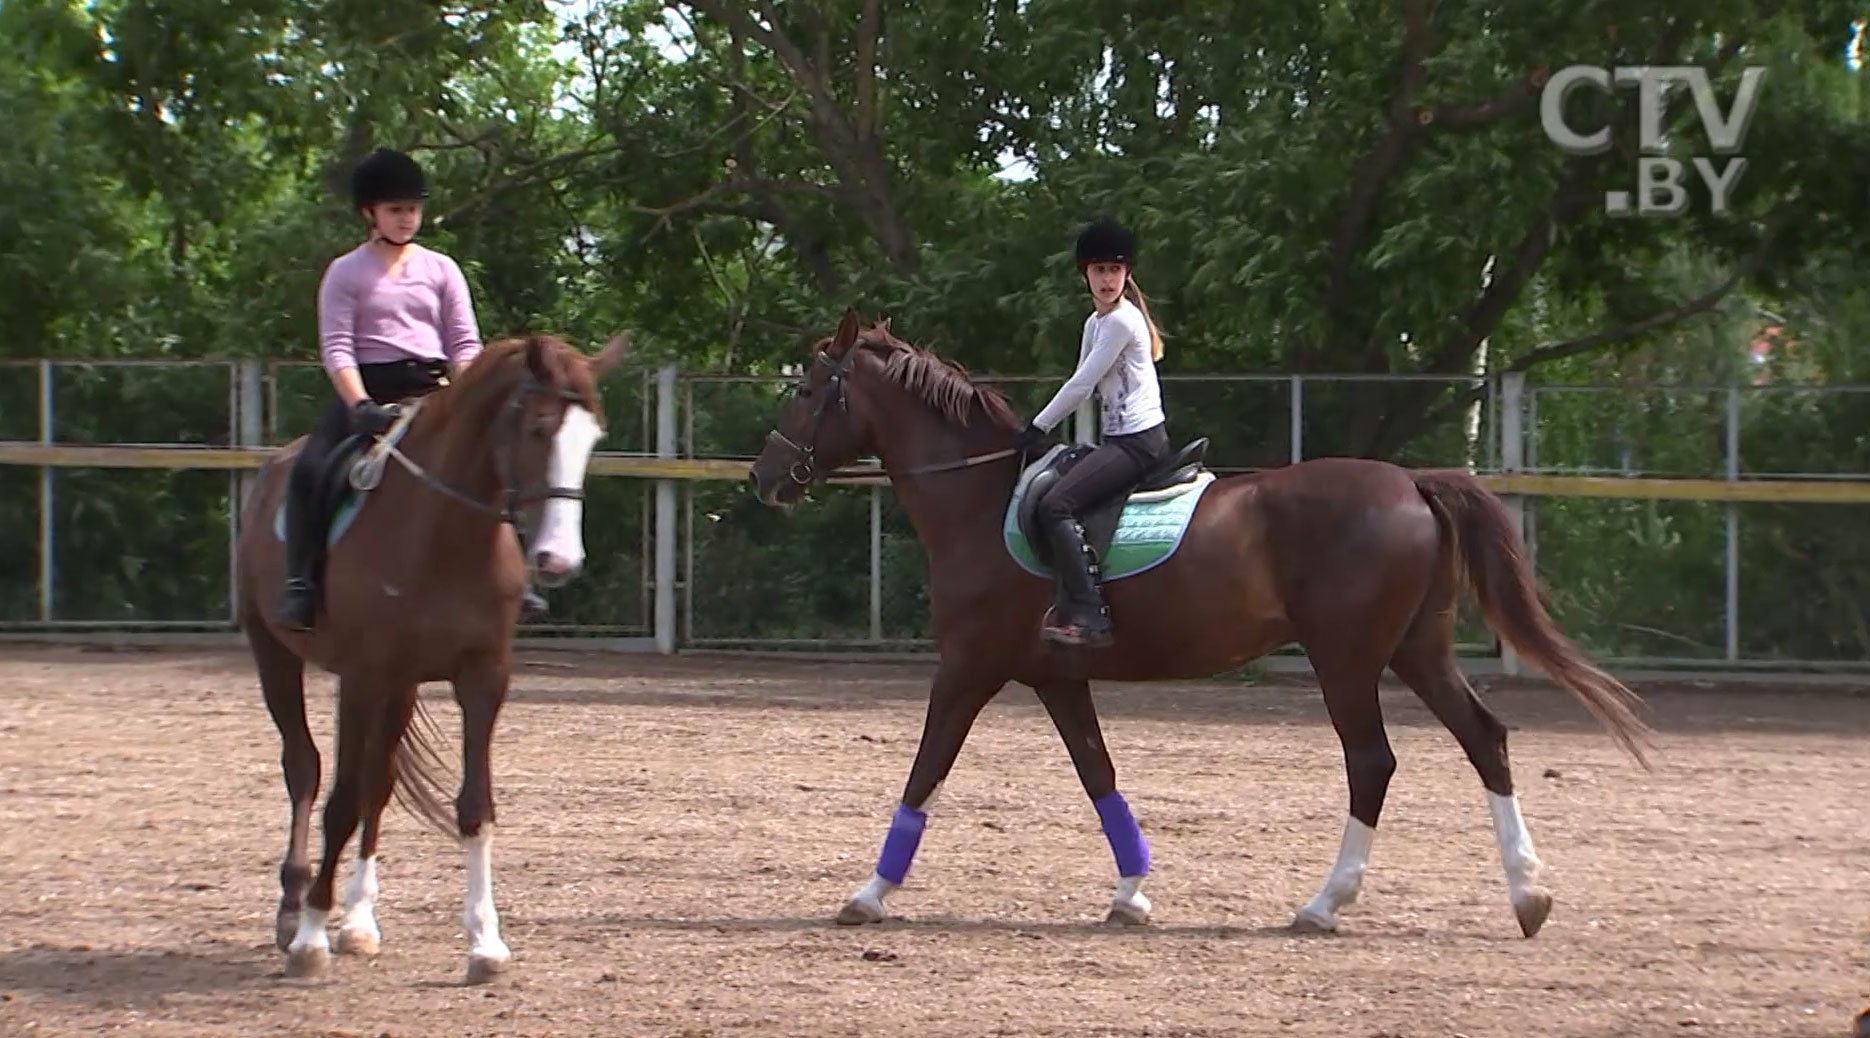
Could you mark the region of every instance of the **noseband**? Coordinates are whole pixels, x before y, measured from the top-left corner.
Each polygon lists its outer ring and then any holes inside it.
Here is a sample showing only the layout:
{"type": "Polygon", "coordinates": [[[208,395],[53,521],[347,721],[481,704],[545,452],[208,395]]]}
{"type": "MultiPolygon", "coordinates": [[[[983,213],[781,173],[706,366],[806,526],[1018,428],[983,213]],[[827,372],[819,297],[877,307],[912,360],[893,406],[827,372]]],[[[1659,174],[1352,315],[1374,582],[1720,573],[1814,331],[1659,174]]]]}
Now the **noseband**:
{"type": "MultiPolygon", "coordinates": [[[[853,343],[839,360],[833,361],[823,349],[816,353],[815,363],[831,366],[832,370],[825,392],[812,411],[805,444],[800,444],[785,435],[776,427],[769,431],[766,441],[778,443],[792,452],[796,458],[788,470],[788,478],[797,485],[808,486],[819,476],[814,453],[821,423],[829,409],[835,405],[840,412],[848,413],[848,400],[844,386],[851,365],[862,343],[853,343]]],[[[885,473],[903,476],[957,470],[1012,456],[1019,452],[1014,447],[988,453],[896,471],[885,469],[885,473]]]]}

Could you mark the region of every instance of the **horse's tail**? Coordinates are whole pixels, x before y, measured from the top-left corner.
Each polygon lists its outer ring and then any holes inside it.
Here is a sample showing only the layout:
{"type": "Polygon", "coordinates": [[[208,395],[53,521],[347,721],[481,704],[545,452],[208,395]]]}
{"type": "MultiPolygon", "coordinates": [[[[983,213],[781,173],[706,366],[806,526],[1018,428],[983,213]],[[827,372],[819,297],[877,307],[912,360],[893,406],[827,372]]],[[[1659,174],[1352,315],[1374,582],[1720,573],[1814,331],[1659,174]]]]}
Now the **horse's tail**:
{"type": "MultiPolygon", "coordinates": [[[[410,698],[408,721],[396,735],[397,740],[389,761],[389,777],[396,802],[413,815],[451,838],[457,833],[455,814],[447,803],[444,781],[449,769],[436,748],[444,737],[423,704],[417,686],[411,686],[406,693],[410,698]]],[[[386,710],[384,716],[395,717],[402,715],[386,710]]]]}
{"type": "Polygon", "coordinates": [[[1475,477],[1460,471],[1421,471],[1412,473],[1415,484],[1451,538],[1467,584],[1473,589],[1489,624],[1520,653],[1569,690],[1643,768],[1651,767],[1644,750],[1653,733],[1634,711],[1642,702],[1632,691],[1596,665],[1554,624],[1539,596],[1523,542],[1505,505],[1475,477]]]}

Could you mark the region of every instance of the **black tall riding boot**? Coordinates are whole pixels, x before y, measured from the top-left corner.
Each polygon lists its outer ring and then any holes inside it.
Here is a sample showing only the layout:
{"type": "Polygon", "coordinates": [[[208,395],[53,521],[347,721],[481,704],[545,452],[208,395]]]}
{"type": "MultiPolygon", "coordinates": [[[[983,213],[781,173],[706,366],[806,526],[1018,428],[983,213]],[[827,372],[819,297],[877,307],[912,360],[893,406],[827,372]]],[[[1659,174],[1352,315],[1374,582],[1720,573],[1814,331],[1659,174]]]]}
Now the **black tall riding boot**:
{"type": "Polygon", "coordinates": [[[286,536],[285,561],[286,579],[275,617],[282,625],[294,630],[309,631],[314,626],[318,594],[316,574],[320,553],[318,549],[324,533],[318,520],[317,502],[312,488],[300,484],[311,482],[307,475],[294,471],[288,491],[285,518],[286,536]]]}
{"type": "Polygon", "coordinates": [[[1045,627],[1041,636],[1054,643],[1077,646],[1105,646],[1112,642],[1112,627],[1099,585],[1101,573],[1095,551],[1086,543],[1082,526],[1076,519],[1068,517],[1052,524],[1048,531],[1049,546],[1062,591],[1053,622],[1045,627]]]}

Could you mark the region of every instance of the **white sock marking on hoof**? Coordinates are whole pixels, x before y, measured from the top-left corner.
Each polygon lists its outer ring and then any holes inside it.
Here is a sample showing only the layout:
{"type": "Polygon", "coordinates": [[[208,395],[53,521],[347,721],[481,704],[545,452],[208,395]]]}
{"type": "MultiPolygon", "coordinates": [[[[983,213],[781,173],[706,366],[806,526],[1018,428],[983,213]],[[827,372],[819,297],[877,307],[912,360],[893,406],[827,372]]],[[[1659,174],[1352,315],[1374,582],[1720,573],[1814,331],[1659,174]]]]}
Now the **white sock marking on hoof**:
{"type": "Polygon", "coordinates": [[[347,891],[335,946],[339,954],[375,955],[379,949],[381,936],[374,912],[374,904],[380,891],[375,856],[357,862],[347,891]]]}
{"type": "Polygon", "coordinates": [[[1356,901],[1369,860],[1375,830],[1353,817],[1347,817],[1337,858],[1323,885],[1309,902],[1297,911],[1292,925],[1295,929],[1333,932],[1338,928],[1340,910],[1356,901]]]}
{"type": "Polygon", "coordinates": [[[286,973],[291,977],[306,977],[315,976],[323,972],[330,960],[330,946],[327,931],[327,914],[308,907],[301,909],[298,930],[287,950],[288,957],[286,973]]]}
{"type": "Polygon", "coordinates": [[[1525,936],[1530,937],[1539,930],[1551,908],[1551,894],[1538,883],[1542,864],[1535,851],[1529,832],[1524,822],[1516,795],[1503,796],[1489,792],[1488,797],[1491,816],[1508,887],[1510,901],[1525,936]]]}
{"type": "Polygon", "coordinates": [[[1106,922],[1140,925],[1148,922],[1152,908],[1150,901],[1140,889],[1145,877],[1122,877],[1106,918],[1106,922]]]}
{"type": "Polygon", "coordinates": [[[492,838],[491,826],[486,826],[477,835],[463,839],[467,878],[467,888],[463,918],[469,945],[469,973],[471,978],[476,970],[475,961],[482,960],[482,971],[499,972],[512,955],[501,937],[499,918],[495,906],[492,889],[491,842],[492,838]]]}
{"type": "Polygon", "coordinates": [[[896,884],[874,873],[869,881],[853,895],[839,911],[835,921],[841,925],[857,925],[880,922],[886,917],[884,898],[897,888],[896,884]]]}

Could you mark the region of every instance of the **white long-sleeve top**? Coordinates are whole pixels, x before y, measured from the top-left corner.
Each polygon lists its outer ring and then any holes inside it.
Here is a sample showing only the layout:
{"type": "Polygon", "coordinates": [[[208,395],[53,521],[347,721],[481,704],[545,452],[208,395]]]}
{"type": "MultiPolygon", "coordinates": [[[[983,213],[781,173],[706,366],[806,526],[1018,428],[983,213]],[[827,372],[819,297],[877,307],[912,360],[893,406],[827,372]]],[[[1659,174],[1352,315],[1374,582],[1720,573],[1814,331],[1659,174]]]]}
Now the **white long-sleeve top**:
{"type": "Polygon", "coordinates": [[[1166,421],[1146,321],[1139,308],[1126,297],[1108,315],[1090,314],[1084,325],[1077,370],[1032,421],[1041,430],[1050,432],[1095,391],[1101,406],[1101,427],[1106,437],[1139,432],[1166,421]]]}

